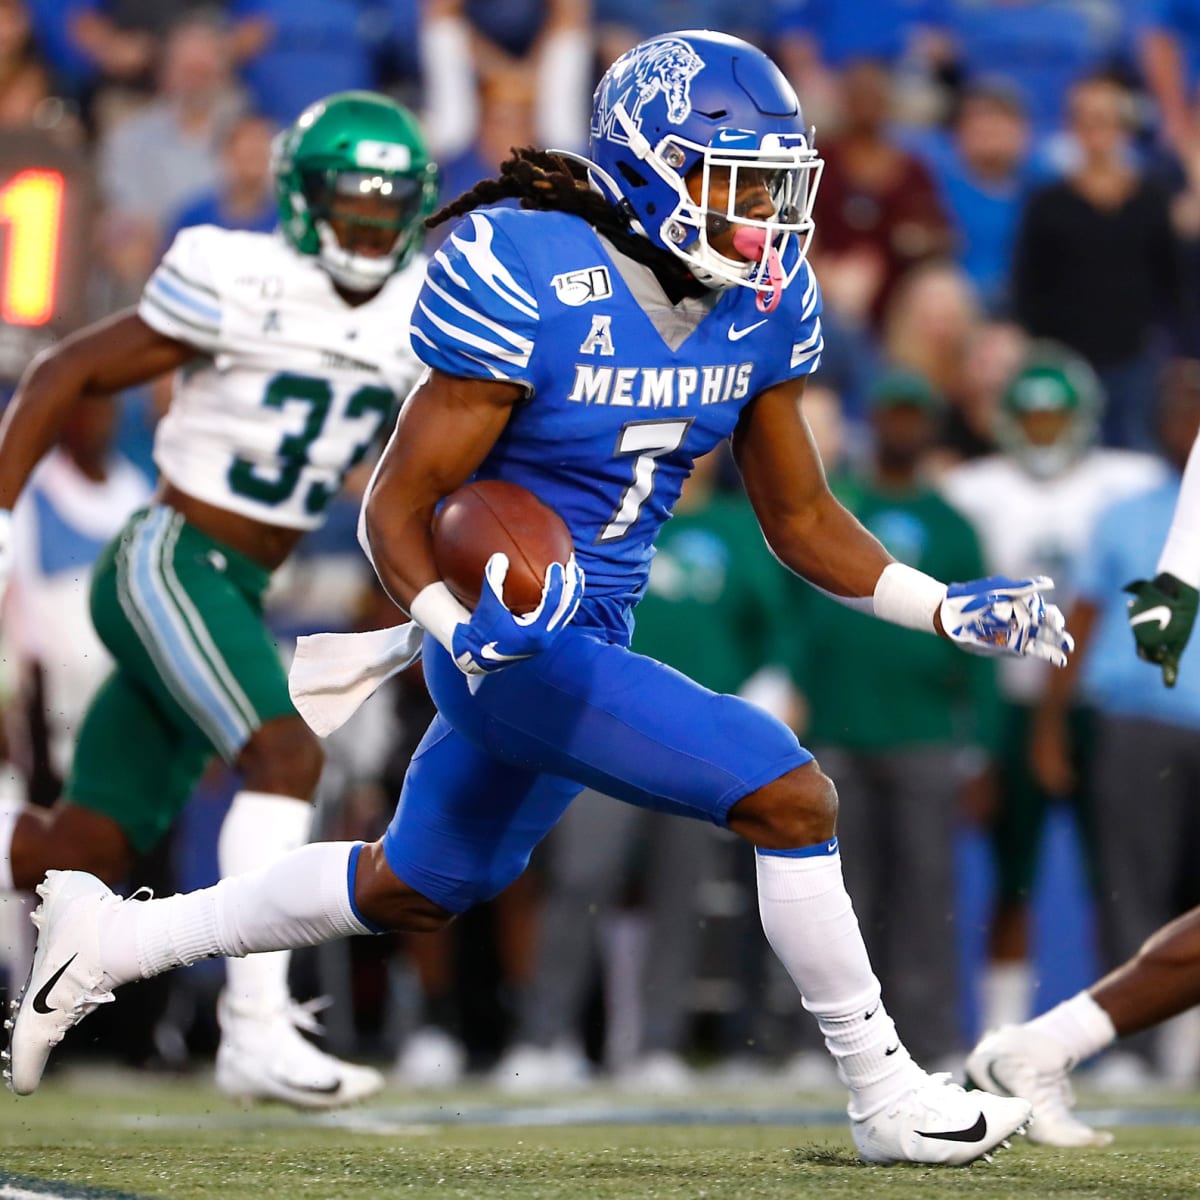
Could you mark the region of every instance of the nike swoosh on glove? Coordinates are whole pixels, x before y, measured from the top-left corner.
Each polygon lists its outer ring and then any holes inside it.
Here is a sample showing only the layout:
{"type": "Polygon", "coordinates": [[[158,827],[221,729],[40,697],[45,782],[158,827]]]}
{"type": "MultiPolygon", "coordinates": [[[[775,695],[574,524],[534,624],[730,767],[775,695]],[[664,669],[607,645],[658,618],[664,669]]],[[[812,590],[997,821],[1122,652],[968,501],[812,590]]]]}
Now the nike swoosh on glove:
{"type": "Polygon", "coordinates": [[[948,637],[967,651],[987,655],[1008,654],[1038,658],[1063,668],[1074,647],[1074,638],[1066,631],[1064,615],[1057,606],[1045,602],[1043,593],[1053,588],[1053,580],[1045,575],[1018,580],[999,575],[950,585],[940,608],[941,623],[948,637]]]}
{"type": "Polygon", "coordinates": [[[498,552],[492,555],[486,566],[481,597],[468,622],[460,624],[453,630],[452,649],[457,665],[468,677],[489,674],[530,658],[546,649],[560,630],[572,619],[584,592],[584,575],[572,554],[566,564],[552,563],[547,567],[540,604],[528,614],[517,616],[503,602],[503,588],[510,564],[507,555],[498,552]]]}
{"type": "Polygon", "coordinates": [[[1200,593],[1193,587],[1169,573],[1162,572],[1152,580],[1134,580],[1122,589],[1133,597],[1128,603],[1128,619],[1135,641],[1138,656],[1146,661],[1160,665],[1165,686],[1174,687],[1177,680],[1180,657],[1189,639],[1196,616],[1200,593]]]}

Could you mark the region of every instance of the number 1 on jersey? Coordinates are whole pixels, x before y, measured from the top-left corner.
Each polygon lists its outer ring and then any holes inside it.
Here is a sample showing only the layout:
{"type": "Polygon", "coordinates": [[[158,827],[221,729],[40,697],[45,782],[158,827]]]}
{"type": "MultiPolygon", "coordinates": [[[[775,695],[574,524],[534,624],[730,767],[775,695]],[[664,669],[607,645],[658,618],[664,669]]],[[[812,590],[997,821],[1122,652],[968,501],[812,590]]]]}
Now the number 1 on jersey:
{"type": "Polygon", "coordinates": [[[632,482],[625,489],[611,519],[597,538],[598,543],[610,542],[625,537],[636,522],[646,501],[652,492],[657,471],[657,459],[679,449],[694,418],[678,418],[669,420],[630,422],[625,424],[618,435],[616,454],[635,456],[632,482]]]}

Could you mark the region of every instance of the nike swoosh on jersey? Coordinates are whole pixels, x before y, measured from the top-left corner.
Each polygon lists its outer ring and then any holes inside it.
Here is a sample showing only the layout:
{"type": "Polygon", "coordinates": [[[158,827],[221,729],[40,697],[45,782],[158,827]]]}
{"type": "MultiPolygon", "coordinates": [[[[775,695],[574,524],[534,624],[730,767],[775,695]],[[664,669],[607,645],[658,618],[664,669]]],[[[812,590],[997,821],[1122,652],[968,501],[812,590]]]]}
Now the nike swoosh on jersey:
{"type": "Polygon", "coordinates": [[[498,643],[494,641],[483,645],[479,652],[479,657],[492,662],[513,662],[532,657],[528,654],[506,654],[498,652],[496,648],[498,643]]]}
{"type": "Polygon", "coordinates": [[[982,1140],[987,1135],[987,1123],[984,1115],[981,1111],[976,1121],[970,1128],[959,1130],[925,1132],[927,1131],[914,1131],[920,1136],[932,1139],[965,1142],[972,1142],[982,1140]]]}
{"type": "Polygon", "coordinates": [[[764,324],[766,320],[761,320],[742,329],[738,329],[732,324],[728,330],[728,337],[730,341],[736,342],[764,324]]]}
{"type": "Polygon", "coordinates": [[[1136,626],[1153,621],[1157,621],[1160,631],[1165,630],[1170,622],[1172,614],[1170,608],[1164,605],[1158,605],[1145,610],[1138,614],[1129,618],[1129,625],[1136,626]]]}
{"type": "Polygon", "coordinates": [[[78,954],[73,954],[50,978],[34,997],[32,1005],[34,1011],[44,1015],[56,1011],[53,1006],[47,1005],[49,994],[61,977],[74,961],[78,954]]]}

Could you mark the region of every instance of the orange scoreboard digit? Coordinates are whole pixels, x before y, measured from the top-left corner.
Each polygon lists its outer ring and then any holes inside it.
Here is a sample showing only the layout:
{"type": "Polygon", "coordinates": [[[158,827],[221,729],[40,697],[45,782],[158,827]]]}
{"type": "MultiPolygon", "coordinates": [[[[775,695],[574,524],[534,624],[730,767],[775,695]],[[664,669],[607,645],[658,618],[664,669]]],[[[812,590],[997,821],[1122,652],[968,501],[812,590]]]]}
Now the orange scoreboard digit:
{"type": "Polygon", "coordinates": [[[35,354],[81,323],[85,316],[86,264],[93,190],[91,173],[84,159],[33,133],[0,134],[0,380],[15,381],[35,354]]]}

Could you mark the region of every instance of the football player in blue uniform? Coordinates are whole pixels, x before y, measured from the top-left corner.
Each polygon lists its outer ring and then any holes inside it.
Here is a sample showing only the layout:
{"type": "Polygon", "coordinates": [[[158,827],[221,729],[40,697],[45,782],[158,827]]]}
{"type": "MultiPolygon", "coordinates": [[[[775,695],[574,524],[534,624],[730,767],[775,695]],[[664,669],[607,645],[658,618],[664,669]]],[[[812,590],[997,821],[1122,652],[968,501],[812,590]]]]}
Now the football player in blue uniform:
{"type": "Polygon", "coordinates": [[[695,459],[729,437],[767,541],[783,563],[847,603],[981,651],[1030,654],[1064,664],[1071,642],[1040,578],[946,585],[896,562],[831,496],[800,407],[803,383],[821,355],[820,289],[805,259],[820,164],[791,85],[761,51],[720,33],[684,32],[644,41],[608,69],[595,96],[589,161],[528,149],[432,220],[465,215],[431,263],[414,318],[414,346],[431,369],[409,399],[364,504],[363,539],[384,586],[424,630],[425,671],[439,712],[415,756],[391,826],[378,843],[310,845],[284,862],[200,892],[144,903],[123,902],[86,874],[58,873],[43,885],[38,954],[13,1028],[11,1080],[18,1093],[34,1090],[51,1046],[118,984],[215,953],[240,955],[379,929],[434,930],[518,877],[534,848],[584,785],[632,803],[710,821],[744,836],[756,849],[763,927],[821,1027],[848,1090],[853,1140],[868,1162],[968,1163],[1000,1144],[1029,1117],[1024,1101],[966,1092],[913,1063],[884,1007],[840,873],[834,786],[788,728],[742,700],[714,693],[628,648],[633,609],[644,588],[655,537],[695,459]],[[470,478],[502,478],[530,488],[564,517],[575,541],[575,559],[548,569],[541,607],[517,618],[501,602],[507,559],[494,555],[473,613],[456,601],[435,570],[429,524],[441,498],[470,478]],[[483,207],[508,196],[521,199],[522,209],[483,207]]]}

